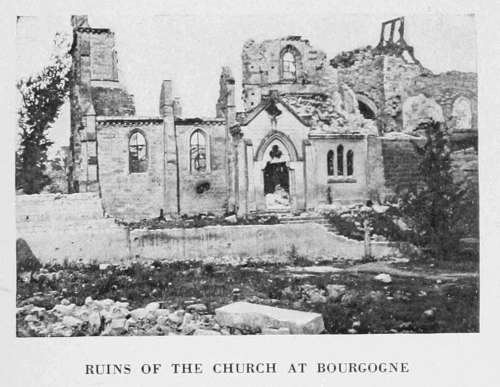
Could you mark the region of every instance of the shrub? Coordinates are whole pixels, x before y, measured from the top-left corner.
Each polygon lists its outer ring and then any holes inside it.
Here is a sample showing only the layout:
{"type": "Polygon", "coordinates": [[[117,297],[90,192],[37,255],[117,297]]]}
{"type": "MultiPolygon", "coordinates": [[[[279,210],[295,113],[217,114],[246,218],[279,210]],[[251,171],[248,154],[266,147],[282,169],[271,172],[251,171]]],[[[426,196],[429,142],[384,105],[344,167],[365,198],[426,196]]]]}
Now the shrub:
{"type": "Polygon", "coordinates": [[[17,273],[26,272],[32,272],[38,270],[42,265],[38,259],[33,253],[27,242],[21,238],[16,239],[16,253],[17,273]]]}

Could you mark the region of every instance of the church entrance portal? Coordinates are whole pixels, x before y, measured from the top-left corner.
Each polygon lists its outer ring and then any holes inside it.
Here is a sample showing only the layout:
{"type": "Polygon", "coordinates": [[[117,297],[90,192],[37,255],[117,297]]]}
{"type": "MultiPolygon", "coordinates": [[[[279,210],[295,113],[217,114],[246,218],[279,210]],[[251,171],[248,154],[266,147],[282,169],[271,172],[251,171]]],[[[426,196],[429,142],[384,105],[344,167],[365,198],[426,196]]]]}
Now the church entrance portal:
{"type": "Polygon", "coordinates": [[[267,209],[275,210],[282,209],[289,209],[290,205],[290,186],[289,169],[286,162],[282,158],[282,153],[278,146],[279,145],[273,145],[269,154],[271,159],[266,165],[263,171],[264,177],[264,193],[266,201],[266,205],[267,209]]]}

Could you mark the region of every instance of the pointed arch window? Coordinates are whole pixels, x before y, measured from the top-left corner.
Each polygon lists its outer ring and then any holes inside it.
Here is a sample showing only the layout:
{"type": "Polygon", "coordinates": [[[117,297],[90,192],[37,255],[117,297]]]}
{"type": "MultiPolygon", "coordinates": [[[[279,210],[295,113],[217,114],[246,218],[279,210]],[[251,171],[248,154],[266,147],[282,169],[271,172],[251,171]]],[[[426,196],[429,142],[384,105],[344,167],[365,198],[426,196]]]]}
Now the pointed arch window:
{"type": "Polygon", "coordinates": [[[129,138],[129,169],[130,173],[139,173],[147,171],[147,145],[145,137],[142,133],[138,131],[133,131],[129,138]]]}
{"type": "Polygon", "coordinates": [[[327,175],[329,176],[333,176],[334,174],[334,152],[333,150],[329,150],[327,154],[327,175]]]}
{"type": "Polygon", "coordinates": [[[191,172],[207,172],[207,141],[205,133],[202,130],[198,129],[191,134],[190,141],[190,166],[191,172]]]}
{"type": "Polygon", "coordinates": [[[344,173],[344,149],[343,145],[339,145],[337,148],[337,175],[342,176],[344,173]]]}
{"type": "Polygon", "coordinates": [[[290,51],[287,51],[283,54],[282,59],[283,79],[289,80],[293,80],[296,79],[297,72],[296,68],[297,68],[295,55],[290,51]]]}
{"type": "Polygon", "coordinates": [[[347,173],[348,176],[352,176],[353,174],[353,151],[351,150],[349,150],[346,155],[347,173]]]}

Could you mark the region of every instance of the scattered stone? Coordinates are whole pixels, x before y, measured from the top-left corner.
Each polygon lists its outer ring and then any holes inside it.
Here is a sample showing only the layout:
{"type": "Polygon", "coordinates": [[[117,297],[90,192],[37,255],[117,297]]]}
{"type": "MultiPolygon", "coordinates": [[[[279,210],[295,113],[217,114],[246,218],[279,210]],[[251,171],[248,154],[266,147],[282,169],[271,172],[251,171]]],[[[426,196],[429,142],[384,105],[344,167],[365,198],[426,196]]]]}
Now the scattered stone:
{"type": "Polygon", "coordinates": [[[189,306],[188,305],[187,309],[189,312],[204,313],[208,310],[207,309],[206,305],[202,304],[194,304],[189,306]]]}
{"type": "Polygon", "coordinates": [[[328,299],[324,296],[318,293],[315,293],[311,295],[309,301],[314,304],[325,303],[327,300],[328,299]]]}
{"type": "Polygon", "coordinates": [[[277,329],[271,328],[263,328],[261,333],[264,335],[289,335],[290,333],[290,329],[286,327],[282,327],[277,329]]]}
{"type": "Polygon", "coordinates": [[[71,316],[64,316],[62,320],[62,324],[66,327],[69,327],[74,328],[80,326],[83,322],[83,321],[75,317],[71,316]]]}
{"type": "Polygon", "coordinates": [[[99,313],[100,312],[95,311],[91,313],[88,315],[89,329],[92,334],[96,334],[100,331],[101,323],[101,317],[99,313]]]}
{"type": "Polygon", "coordinates": [[[346,290],[346,285],[330,284],[326,286],[326,287],[328,295],[328,298],[334,301],[336,301],[342,297],[345,294],[346,290]]]}
{"type": "Polygon", "coordinates": [[[392,281],[392,279],[390,275],[389,274],[381,273],[374,277],[374,279],[384,283],[391,283],[392,281]]]}
{"type": "Polygon", "coordinates": [[[106,328],[104,332],[103,331],[103,335],[120,335],[126,332],[126,319],[122,318],[123,319],[116,319],[112,320],[110,324],[106,328]]]}
{"type": "Polygon", "coordinates": [[[221,332],[216,331],[212,330],[202,329],[196,329],[193,334],[195,336],[216,336],[221,335],[221,332]]]}
{"type": "Polygon", "coordinates": [[[31,314],[27,315],[24,319],[25,322],[38,322],[39,320],[35,315],[31,314]]]}
{"type": "Polygon", "coordinates": [[[75,308],[75,304],[65,305],[61,304],[57,304],[52,310],[52,311],[64,316],[67,316],[72,314],[75,308]]]}
{"type": "Polygon", "coordinates": [[[157,302],[153,302],[151,303],[147,304],[145,308],[146,312],[154,312],[160,308],[160,304],[157,302]]]}
{"type": "Polygon", "coordinates": [[[229,216],[228,216],[224,218],[226,222],[232,223],[233,224],[237,223],[237,219],[236,215],[231,215],[229,216]]]}
{"type": "Polygon", "coordinates": [[[217,323],[224,327],[243,329],[258,330],[262,331],[265,328],[276,328],[287,327],[292,334],[316,334],[321,333],[324,329],[324,324],[322,314],[291,310],[244,302],[236,302],[217,309],[215,313],[217,323]]]}
{"type": "Polygon", "coordinates": [[[303,267],[289,266],[285,268],[292,272],[299,273],[303,272],[310,273],[315,273],[320,274],[327,273],[331,273],[343,271],[343,269],[334,267],[332,266],[311,266],[303,267]]]}
{"type": "Polygon", "coordinates": [[[168,315],[168,320],[172,322],[173,324],[178,325],[182,323],[184,318],[184,311],[182,310],[178,310],[168,315]]]}
{"type": "Polygon", "coordinates": [[[139,320],[146,318],[147,314],[148,316],[148,310],[147,312],[145,308],[137,308],[139,309],[135,309],[130,312],[131,315],[134,319],[139,320]]]}

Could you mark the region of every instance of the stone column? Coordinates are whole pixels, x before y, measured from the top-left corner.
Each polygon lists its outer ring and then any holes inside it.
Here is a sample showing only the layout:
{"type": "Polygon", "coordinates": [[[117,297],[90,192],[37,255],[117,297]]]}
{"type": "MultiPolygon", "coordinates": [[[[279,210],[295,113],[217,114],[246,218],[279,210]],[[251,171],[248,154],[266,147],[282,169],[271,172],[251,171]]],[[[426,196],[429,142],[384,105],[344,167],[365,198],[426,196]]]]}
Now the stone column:
{"type": "Polygon", "coordinates": [[[178,160],[177,137],[174,116],[174,100],[172,96],[172,80],[163,80],[161,89],[159,111],[163,119],[163,149],[164,149],[162,182],[163,190],[163,207],[164,211],[172,216],[177,216],[181,213],[180,202],[179,175],[178,166],[178,160]]]}
{"type": "Polygon", "coordinates": [[[250,211],[257,209],[255,207],[255,199],[254,164],[254,154],[253,145],[251,140],[245,140],[246,152],[245,166],[246,190],[246,211],[247,215],[250,211]]]}
{"type": "Polygon", "coordinates": [[[316,204],[313,198],[314,176],[314,163],[312,151],[311,140],[303,140],[303,155],[304,163],[303,167],[304,177],[303,181],[304,185],[304,207],[306,211],[309,209],[314,208],[316,204]]]}

